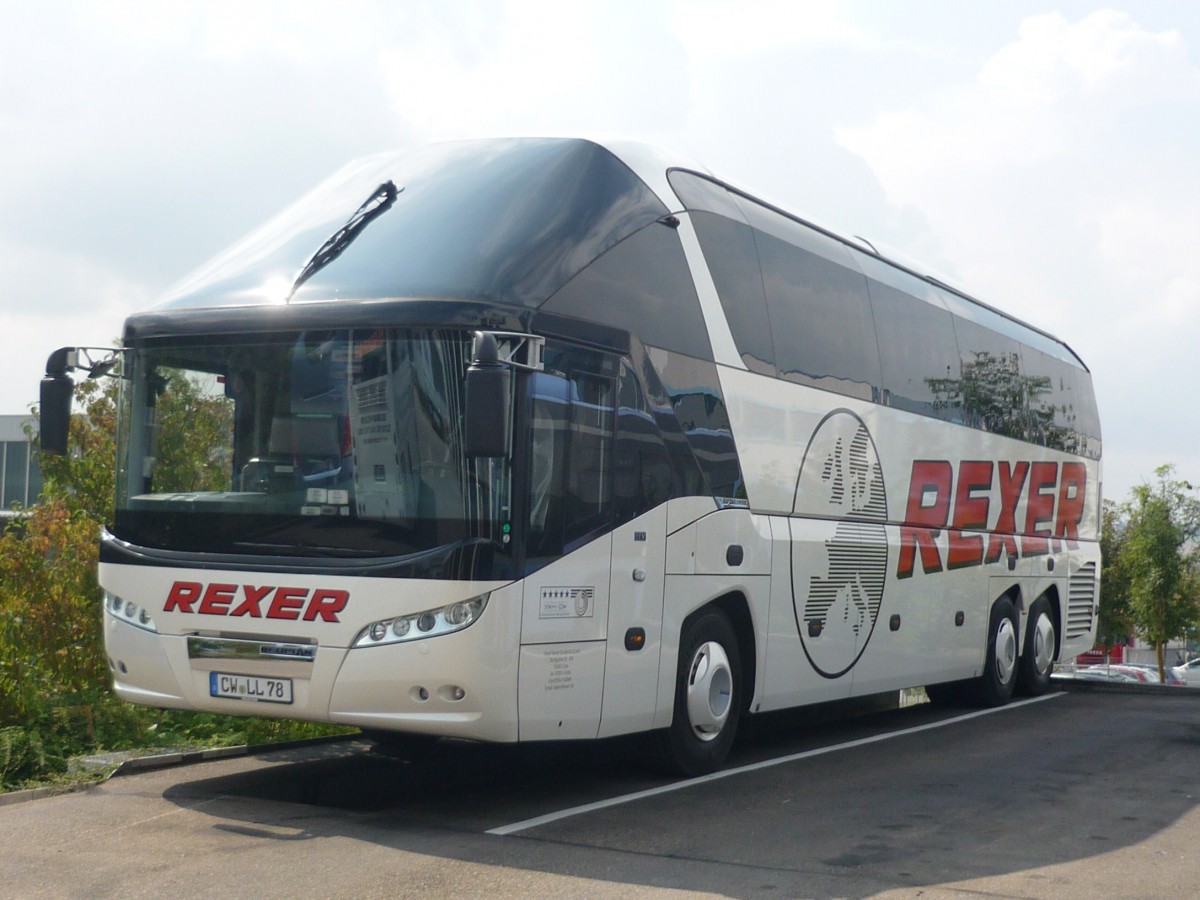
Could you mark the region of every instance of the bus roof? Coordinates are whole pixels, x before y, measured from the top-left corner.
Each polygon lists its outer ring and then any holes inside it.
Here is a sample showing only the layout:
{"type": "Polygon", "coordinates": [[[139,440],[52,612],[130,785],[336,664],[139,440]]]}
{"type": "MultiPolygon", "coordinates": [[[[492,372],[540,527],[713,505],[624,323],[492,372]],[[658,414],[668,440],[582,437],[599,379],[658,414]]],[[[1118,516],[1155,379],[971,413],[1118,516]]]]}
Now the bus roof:
{"type": "Polygon", "coordinates": [[[959,314],[984,317],[1005,330],[1019,331],[1024,341],[1087,368],[1063,341],[948,284],[925,267],[879,250],[867,239],[846,237],[752,196],[719,179],[694,162],[644,143],[610,138],[506,138],[434,144],[408,151],[377,154],[352,162],[242,240],[186,277],[141,315],[160,323],[175,316],[222,309],[304,304],[315,301],[408,299],[462,301],[533,311],[604,252],[646,226],[684,208],[667,178],[672,170],[692,171],[747,199],[919,279],[948,296],[959,314]],[[394,186],[383,209],[345,241],[348,221],[388,184],[394,186]],[[340,234],[344,238],[325,265],[312,265],[340,234]]]}

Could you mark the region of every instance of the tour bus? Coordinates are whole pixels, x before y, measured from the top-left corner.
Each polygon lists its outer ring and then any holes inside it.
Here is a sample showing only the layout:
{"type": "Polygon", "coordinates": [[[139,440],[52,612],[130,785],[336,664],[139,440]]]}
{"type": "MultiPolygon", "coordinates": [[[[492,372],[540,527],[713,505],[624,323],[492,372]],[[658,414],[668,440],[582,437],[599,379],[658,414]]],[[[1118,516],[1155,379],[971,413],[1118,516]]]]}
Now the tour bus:
{"type": "Polygon", "coordinates": [[[674,769],[692,775],[722,766],[741,721],[769,711],[924,686],[934,701],[996,705],[1047,689],[1052,666],[1093,646],[1098,603],[1101,434],[1089,371],[1067,344],[856,238],[841,236],[743,192],[690,162],[633,142],[530,138],[450,143],[355,161],[127,322],[117,351],[64,348],[51,355],[43,382],[41,439],[47,452],[65,452],[73,370],[120,378],[115,516],[100,539],[105,644],[118,696],[139,705],[349,724],[373,734],[502,742],[591,739],[645,732],[674,769]]]}

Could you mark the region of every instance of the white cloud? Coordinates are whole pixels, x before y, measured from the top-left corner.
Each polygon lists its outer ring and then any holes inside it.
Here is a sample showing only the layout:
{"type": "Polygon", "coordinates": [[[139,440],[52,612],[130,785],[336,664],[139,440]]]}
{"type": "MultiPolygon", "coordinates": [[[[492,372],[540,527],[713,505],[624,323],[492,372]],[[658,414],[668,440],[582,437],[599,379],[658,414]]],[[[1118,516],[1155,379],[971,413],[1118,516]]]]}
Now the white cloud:
{"type": "Polygon", "coordinates": [[[378,67],[391,96],[393,112],[426,141],[490,135],[539,134],[577,132],[647,132],[670,127],[686,113],[682,47],[671,32],[664,5],[622,1],[603,5],[562,3],[557,0],[522,0],[501,5],[481,3],[465,9],[441,6],[411,43],[379,50],[378,67]]]}
{"type": "Polygon", "coordinates": [[[9,414],[23,411],[38,398],[38,384],[49,354],[62,345],[109,347],[120,337],[121,322],[131,313],[147,304],[151,294],[146,287],[129,281],[119,273],[86,258],[40,246],[0,240],[0,283],[4,284],[5,301],[0,308],[0,334],[4,335],[4,376],[0,381],[0,409],[9,414]]]}
{"type": "Polygon", "coordinates": [[[675,27],[682,41],[692,55],[703,59],[730,55],[747,56],[782,47],[797,47],[816,44],[837,44],[857,46],[877,46],[880,42],[877,37],[852,25],[845,16],[845,3],[840,0],[747,0],[733,4],[719,0],[679,0],[675,10],[675,27]]]}
{"type": "Polygon", "coordinates": [[[982,173],[1069,159],[1072,164],[1086,161],[1094,149],[1088,140],[1118,138],[1119,116],[1126,109],[1173,99],[1193,101],[1200,95],[1200,73],[1187,59],[1183,42],[1177,32],[1151,33],[1121,13],[1097,12],[1073,25],[1057,13],[1029,18],[1020,26],[1019,40],[1000,49],[983,65],[973,83],[946,90],[917,106],[882,113],[869,125],[838,129],[838,142],[864,158],[874,168],[891,201],[899,205],[939,202],[958,193],[951,188],[964,173],[974,180],[982,173]]]}
{"type": "Polygon", "coordinates": [[[1175,95],[1181,84],[1175,80],[1181,66],[1186,66],[1184,41],[1178,31],[1151,32],[1139,26],[1127,13],[1102,9],[1073,24],[1058,12],[1024,19],[1019,28],[1019,40],[998,51],[981,70],[978,82],[995,100],[1025,107],[1050,104],[1074,95],[1102,95],[1105,102],[1111,101],[1114,88],[1120,93],[1123,84],[1130,83],[1139,91],[1175,95]]]}

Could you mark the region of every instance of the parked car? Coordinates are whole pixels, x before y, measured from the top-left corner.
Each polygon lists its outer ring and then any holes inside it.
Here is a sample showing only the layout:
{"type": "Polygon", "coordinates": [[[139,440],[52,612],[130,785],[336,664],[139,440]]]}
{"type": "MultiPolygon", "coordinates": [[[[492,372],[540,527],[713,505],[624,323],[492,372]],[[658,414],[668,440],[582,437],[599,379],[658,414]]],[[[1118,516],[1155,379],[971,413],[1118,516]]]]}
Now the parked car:
{"type": "MultiPolygon", "coordinates": [[[[1158,667],[1152,664],[1130,663],[1124,663],[1123,665],[1135,668],[1149,673],[1153,678],[1153,683],[1159,683],[1158,667]]],[[[1165,684],[1172,686],[1182,686],[1186,683],[1184,679],[1177,675],[1172,667],[1165,667],[1165,684]]]]}
{"type": "Polygon", "coordinates": [[[1101,664],[1093,666],[1083,667],[1078,671],[1100,671],[1108,673],[1115,673],[1127,676],[1133,680],[1145,684],[1156,684],[1160,683],[1159,677],[1156,671],[1148,667],[1124,663],[1126,664],[1101,664]]]}
{"type": "Polygon", "coordinates": [[[1073,671],[1069,670],[1056,671],[1052,675],[1052,679],[1063,680],[1114,682],[1134,684],[1139,683],[1139,679],[1132,674],[1113,670],[1105,665],[1091,667],[1082,667],[1073,671]]]}
{"type": "Polygon", "coordinates": [[[1185,686],[1200,688],[1200,657],[1196,658],[1178,666],[1172,667],[1171,671],[1173,672],[1184,682],[1185,686]]]}

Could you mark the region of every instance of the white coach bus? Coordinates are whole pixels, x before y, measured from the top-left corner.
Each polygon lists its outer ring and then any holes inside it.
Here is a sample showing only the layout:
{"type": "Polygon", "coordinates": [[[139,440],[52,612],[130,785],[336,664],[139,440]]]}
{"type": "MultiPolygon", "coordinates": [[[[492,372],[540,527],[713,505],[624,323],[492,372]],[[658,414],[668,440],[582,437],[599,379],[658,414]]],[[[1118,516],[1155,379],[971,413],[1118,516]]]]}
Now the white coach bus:
{"type": "Polygon", "coordinates": [[[94,366],[84,347],[51,355],[42,395],[44,449],[64,452],[73,369],[114,369],[120,380],[116,516],[101,538],[100,565],[106,644],[118,696],[150,706],[344,723],[379,732],[510,742],[595,738],[652,731],[668,762],[687,774],[719,768],[746,715],[923,685],[934,699],[996,704],[1046,690],[1053,662],[1092,647],[1097,613],[1101,437],[1089,371],[1066,344],[854,239],[836,236],[647,146],[571,139],[512,139],[448,144],[356,161],[126,323],[117,357],[94,366]]]}

